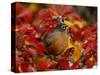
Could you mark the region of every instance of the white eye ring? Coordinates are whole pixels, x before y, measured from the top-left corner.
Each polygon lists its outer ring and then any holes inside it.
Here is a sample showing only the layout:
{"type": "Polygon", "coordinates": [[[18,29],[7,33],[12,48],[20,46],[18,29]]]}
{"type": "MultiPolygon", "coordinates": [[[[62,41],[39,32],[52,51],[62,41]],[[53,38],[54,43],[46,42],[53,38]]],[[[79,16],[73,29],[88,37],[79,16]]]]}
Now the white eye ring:
{"type": "Polygon", "coordinates": [[[65,27],[67,26],[63,25],[62,24],[61,29],[65,30],[67,28],[65,27]]]}
{"type": "Polygon", "coordinates": [[[61,27],[64,29],[67,27],[63,26],[61,27]]]}

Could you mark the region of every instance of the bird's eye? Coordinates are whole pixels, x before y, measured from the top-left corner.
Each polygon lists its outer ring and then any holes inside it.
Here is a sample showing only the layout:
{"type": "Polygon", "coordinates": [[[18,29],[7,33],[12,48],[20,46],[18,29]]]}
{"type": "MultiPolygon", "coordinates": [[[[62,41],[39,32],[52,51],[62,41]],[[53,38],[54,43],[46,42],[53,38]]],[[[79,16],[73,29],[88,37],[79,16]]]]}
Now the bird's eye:
{"type": "Polygon", "coordinates": [[[66,29],[66,26],[65,25],[61,25],[61,29],[64,30],[66,29]]]}
{"type": "Polygon", "coordinates": [[[56,27],[57,30],[61,31],[65,31],[67,26],[61,23],[61,24],[56,27]]]}
{"type": "Polygon", "coordinates": [[[60,27],[63,29],[67,29],[66,28],[64,25],[60,27]]]}

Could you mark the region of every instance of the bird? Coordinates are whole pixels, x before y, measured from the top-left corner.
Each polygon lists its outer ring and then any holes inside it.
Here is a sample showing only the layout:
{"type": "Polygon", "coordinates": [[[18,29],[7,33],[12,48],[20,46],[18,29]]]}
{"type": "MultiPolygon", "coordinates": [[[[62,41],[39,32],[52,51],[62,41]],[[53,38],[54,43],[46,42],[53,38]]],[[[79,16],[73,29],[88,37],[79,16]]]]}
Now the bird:
{"type": "Polygon", "coordinates": [[[55,28],[53,32],[47,35],[46,36],[44,40],[44,43],[46,47],[47,53],[51,55],[57,56],[61,54],[66,50],[68,38],[68,33],[67,35],[68,31],[67,26],[65,25],[62,18],[60,17],[61,18],[57,17],[57,20],[58,18],[60,23],[55,27],[55,28]]]}

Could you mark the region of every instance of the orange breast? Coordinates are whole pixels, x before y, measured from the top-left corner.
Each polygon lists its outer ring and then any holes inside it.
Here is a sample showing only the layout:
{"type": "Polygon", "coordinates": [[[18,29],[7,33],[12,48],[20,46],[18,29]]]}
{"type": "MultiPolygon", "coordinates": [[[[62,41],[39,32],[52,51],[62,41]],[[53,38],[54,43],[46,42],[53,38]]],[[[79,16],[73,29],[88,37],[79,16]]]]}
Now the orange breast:
{"type": "Polygon", "coordinates": [[[63,51],[64,53],[65,48],[66,50],[67,45],[68,37],[66,32],[57,32],[54,36],[49,39],[53,38],[52,39],[52,41],[50,46],[48,47],[47,48],[48,53],[54,55],[60,55],[63,51]]]}

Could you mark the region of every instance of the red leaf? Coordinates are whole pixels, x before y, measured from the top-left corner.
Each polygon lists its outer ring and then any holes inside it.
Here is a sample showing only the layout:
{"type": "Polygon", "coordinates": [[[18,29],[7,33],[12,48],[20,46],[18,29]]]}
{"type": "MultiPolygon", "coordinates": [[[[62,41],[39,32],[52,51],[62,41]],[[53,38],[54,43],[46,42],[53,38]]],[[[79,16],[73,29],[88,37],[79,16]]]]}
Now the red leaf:
{"type": "Polygon", "coordinates": [[[37,55],[37,51],[33,48],[27,48],[25,49],[26,53],[24,56],[24,58],[27,54],[30,55],[34,56],[37,55]]]}
{"type": "Polygon", "coordinates": [[[21,64],[21,70],[24,72],[28,72],[28,70],[29,64],[24,62],[22,63],[21,64]]]}
{"type": "Polygon", "coordinates": [[[48,66],[48,64],[46,60],[42,59],[41,58],[38,62],[39,70],[40,70],[42,71],[47,70],[48,66]]]}
{"type": "Polygon", "coordinates": [[[16,13],[20,13],[21,11],[25,9],[25,8],[24,4],[20,3],[16,3],[16,13]]]}
{"type": "Polygon", "coordinates": [[[74,11],[72,6],[68,5],[65,6],[64,4],[62,7],[61,5],[61,9],[60,14],[64,16],[64,15],[68,15],[69,13],[73,13],[73,11],[74,11]]]}
{"type": "Polygon", "coordinates": [[[33,36],[29,35],[31,36],[27,36],[26,39],[30,42],[31,42],[34,47],[36,48],[37,52],[37,53],[42,54],[44,54],[45,50],[45,46],[40,42],[36,40],[33,36]]]}
{"type": "Polygon", "coordinates": [[[92,68],[94,64],[93,63],[92,61],[88,60],[87,61],[86,59],[85,64],[87,67],[88,68],[92,68]]]}
{"type": "Polygon", "coordinates": [[[76,69],[80,67],[79,65],[80,61],[82,58],[81,56],[80,59],[77,60],[77,61],[72,64],[71,69],[76,69]]]}
{"type": "Polygon", "coordinates": [[[64,59],[60,59],[58,63],[60,64],[58,65],[62,68],[60,69],[65,69],[63,70],[68,69],[70,68],[68,61],[67,62],[66,58],[62,58],[64,59]]]}
{"type": "Polygon", "coordinates": [[[50,19],[52,16],[49,10],[47,9],[44,9],[40,10],[36,17],[36,19],[38,19],[39,21],[39,19],[43,20],[50,19]]]}
{"type": "Polygon", "coordinates": [[[28,8],[25,9],[18,14],[17,16],[18,20],[19,18],[23,19],[24,22],[28,22],[28,23],[32,21],[32,15],[33,17],[32,10],[28,8]]]}
{"type": "Polygon", "coordinates": [[[79,28],[80,27],[76,25],[75,27],[69,30],[71,34],[73,40],[80,41],[81,41],[82,37],[83,37],[81,31],[83,30],[79,28]]]}
{"type": "Polygon", "coordinates": [[[50,61],[49,66],[48,68],[51,69],[56,69],[57,65],[57,62],[53,61],[50,61]]]}

